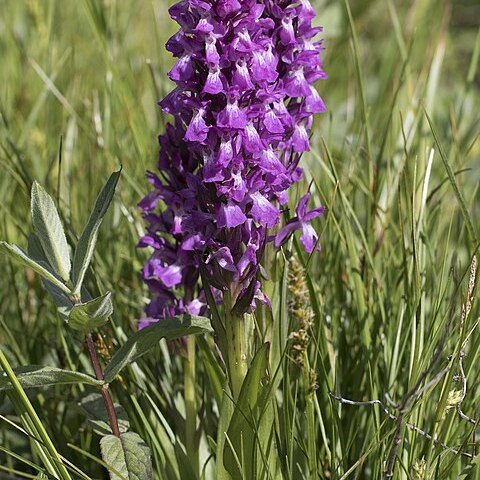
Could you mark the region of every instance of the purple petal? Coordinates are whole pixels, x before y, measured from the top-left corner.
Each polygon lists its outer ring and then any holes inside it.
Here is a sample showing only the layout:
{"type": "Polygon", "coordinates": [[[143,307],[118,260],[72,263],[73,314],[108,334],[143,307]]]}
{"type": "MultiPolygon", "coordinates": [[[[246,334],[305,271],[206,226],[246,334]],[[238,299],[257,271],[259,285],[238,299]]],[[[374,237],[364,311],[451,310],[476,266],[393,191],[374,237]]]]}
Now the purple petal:
{"type": "Polygon", "coordinates": [[[259,50],[253,52],[253,56],[251,68],[252,76],[255,81],[261,81],[274,82],[278,77],[278,73],[276,69],[278,61],[272,51],[271,45],[268,45],[267,50],[263,49],[259,50]]]}
{"type": "Polygon", "coordinates": [[[249,153],[257,153],[264,149],[261,139],[257,131],[250,121],[246,126],[242,133],[243,143],[245,150],[249,153]]]}
{"type": "Polygon", "coordinates": [[[264,118],[263,122],[265,126],[265,127],[270,133],[279,134],[283,133],[284,132],[284,128],[281,122],[276,115],[274,111],[270,108],[268,108],[268,110],[264,118]]]}
{"type": "Polygon", "coordinates": [[[256,265],[257,261],[256,255],[257,249],[255,245],[251,244],[247,246],[247,247],[244,253],[241,258],[237,264],[237,268],[240,275],[243,275],[247,267],[251,264],[256,265]]]}
{"type": "Polygon", "coordinates": [[[247,119],[245,111],[238,106],[238,102],[236,99],[232,102],[229,102],[225,108],[225,109],[220,112],[217,117],[217,126],[225,128],[225,127],[243,129],[247,124],[247,119]]]}
{"type": "Polygon", "coordinates": [[[198,298],[193,300],[185,306],[188,312],[189,313],[193,315],[200,315],[206,306],[206,304],[199,299],[198,298]]]}
{"type": "Polygon", "coordinates": [[[254,220],[260,225],[264,225],[268,228],[272,228],[278,223],[279,219],[279,210],[264,196],[261,193],[257,192],[256,193],[250,194],[250,196],[253,202],[251,210],[251,214],[254,220]]]}
{"type": "Polygon", "coordinates": [[[223,84],[221,79],[220,70],[217,68],[211,68],[208,75],[203,91],[204,93],[217,94],[224,90],[223,84]]]}
{"type": "Polygon", "coordinates": [[[299,221],[303,221],[306,214],[307,210],[308,203],[311,195],[308,191],[299,201],[299,202],[296,208],[297,217],[299,221]]]}
{"type": "Polygon", "coordinates": [[[301,241],[304,246],[305,250],[310,254],[312,253],[315,247],[318,237],[313,227],[308,223],[302,223],[302,234],[300,238],[301,241]]]}
{"type": "Polygon", "coordinates": [[[155,209],[156,205],[158,204],[159,198],[157,192],[153,191],[146,195],[138,204],[139,208],[145,213],[148,213],[155,209]]]}
{"type": "Polygon", "coordinates": [[[280,30],[280,36],[281,40],[284,45],[294,44],[296,40],[295,38],[295,34],[292,22],[292,20],[289,16],[283,19],[282,20],[282,26],[280,30]]]}
{"type": "Polygon", "coordinates": [[[177,265],[172,265],[158,271],[158,276],[163,283],[167,288],[170,288],[181,283],[182,278],[181,273],[181,268],[177,265]]]}
{"type": "Polygon", "coordinates": [[[159,320],[160,319],[152,318],[143,318],[145,319],[141,319],[138,323],[138,329],[140,330],[153,324],[158,322],[159,320]]]}
{"type": "Polygon", "coordinates": [[[204,143],[207,137],[208,133],[210,127],[207,126],[203,118],[205,111],[204,109],[200,109],[194,116],[191,121],[188,127],[184,138],[188,141],[196,141],[202,143],[204,143]]]}
{"type": "Polygon", "coordinates": [[[186,82],[192,79],[194,75],[194,70],[190,55],[186,55],[182,56],[168,74],[170,78],[174,81],[179,82],[186,82]]]}
{"type": "Polygon", "coordinates": [[[296,125],[292,137],[292,144],[294,152],[305,152],[310,150],[310,145],[309,141],[308,134],[304,125],[296,125]]]}
{"type": "Polygon", "coordinates": [[[242,211],[238,205],[232,204],[222,205],[219,210],[217,216],[217,226],[220,228],[228,227],[233,228],[243,224],[247,219],[245,215],[242,211]]]}
{"type": "Polygon", "coordinates": [[[293,232],[301,227],[301,223],[297,221],[293,221],[293,222],[288,223],[283,227],[280,230],[275,237],[275,239],[274,243],[276,248],[280,247],[282,245],[287,241],[289,237],[293,232]]]}
{"type": "Polygon", "coordinates": [[[326,210],[324,206],[322,206],[311,210],[305,214],[304,218],[303,218],[305,222],[309,222],[315,218],[324,214],[326,210]]]}
{"type": "Polygon", "coordinates": [[[324,113],[327,109],[323,101],[315,88],[311,86],[311,93],[306,99],[305,104],[306,102],[307,111],[311,113],[324,113]]]}
{"type": "Polygon", "coordinates": [[[250,73],[246,64],[244,60],[238,60],[236,64],[236,69],[233,76],[233,83],[243,90],[248,90],[253,88],[254,86],[252,82],[250,77],[250,73]]]}
{"type": "Polygon", "coordinates": [[[212,260],[210,259],[215,259],[220,267],[229,271],[237,272],[232,255],[228,247],[221,247],[207,259],[207,264],[212,260]]]}
{"type": "Polygon", "coordinates": [[[216,41],[215,36],[211,35],[207,37],[205,44],[206,59],[209,64],[212,65],[218,66],[220,59],[216,45],[216,41]]]}
{"type": "Polygon", "coordinates": [[[311,88],[309,84],[304,75],[303,67],[296,69],[290,74],[285,83],[285,90],[288,95],[292,97],[308,97],[311,93],[311,88]]]}

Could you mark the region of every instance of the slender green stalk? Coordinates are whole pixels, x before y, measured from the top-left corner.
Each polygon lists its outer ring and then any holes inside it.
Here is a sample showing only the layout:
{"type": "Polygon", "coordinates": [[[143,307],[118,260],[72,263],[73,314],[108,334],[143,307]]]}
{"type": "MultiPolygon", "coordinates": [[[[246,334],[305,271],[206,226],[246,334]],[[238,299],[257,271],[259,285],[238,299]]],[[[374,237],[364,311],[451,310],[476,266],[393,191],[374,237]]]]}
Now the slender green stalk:
{"type": "Polygon", "coordinates": [[[194,471],[196,479],[199,475],[199,461],[198,450],[195,439],[196,433],[197,403],[196,405],[196,374],[195,351],[196,346],[195,337],[191,335],[187,337],[187,357],[184,363],[184,378],[185,398],[186,420],[186,450],[187,456],[194,471]]]}
{"type": "Polygon", "coordinates": [[[25,411],[25,412],[17,412],[21,415],[25,413],[27,414],[39,436],[42,443],[53,461],[53,472],[52,469],[52,465],[47,463],[45,465],[51,475],[55,475],[62,480],[73,480],[62,462],[60,455],[57,451],[34,408],[27,396],[23,388],[18,380],[2,350],[0,348],[0,365],[7,375],[20,402],[25,411]]]}
{"type": "Polygon", "coordinates": [[[317,455],[317,442],[314,397],[314,390],[311,384],[310,369],[307,354],[304,354],[305,360],[305,364],[303,368],[303,381],[305,392],[307,426],[308,433],[307,436],[308,463],[310,478],[318,478],[317,455]]]}
{"type": "Polygon", "coordinates": [[[226,360],[228,369],[228,374],[230,385],[234,400],[238,400],[242,385],[247,373],[248,368],[247,355],[247,348],[245,334],[245,319],[241,316],[236,315],[232,313],[231,308],[232,302],[229,294],[225,294],[224,300],[225,308],[225,322],[227,341],[227,356],[226,360]]]}

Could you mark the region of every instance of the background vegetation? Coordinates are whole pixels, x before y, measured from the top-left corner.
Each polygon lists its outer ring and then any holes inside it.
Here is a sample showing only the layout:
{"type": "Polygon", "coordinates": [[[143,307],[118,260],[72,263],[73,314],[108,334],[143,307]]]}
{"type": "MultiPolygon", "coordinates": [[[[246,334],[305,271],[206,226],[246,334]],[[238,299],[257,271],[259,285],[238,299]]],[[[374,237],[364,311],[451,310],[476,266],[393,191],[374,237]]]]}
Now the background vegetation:
{"type": "MultiPolygon", "coordinates": [[[[315,317],[309,332],[308,365],[315,373],[306,380],[285,354],[284,379],[278,392],[278,433],[285,457],[282,467],[286,478],[381,479],[394,452],[397,459],[394,478],[427,479],[479,478],[477,429],[480,364],[479,306],[468,286],[472,256],[478,251],[480,210],[480,72],[478,66],[480,52],[479,7],[477,0],[354,0],[349,7],[341,0],[314,1],[326,38],[325,66],[330,78],[318,86],[330,111],[315,120],[312,151],[303,158],[307,179],[299,193],[311,182],[316,203],[328,206],[328,214],[315,223],[321,234],[322,251],[309,259],[298,250],[300,277],[280,277],[273,297],[275,314],[280,314],[306,289],[315,317]],[[379,399],[382,403],[347,405],[345,399],[361,402],[379,399]]],[[[112,290],[116,313],[111,324],[103,329],[103,355],[134,331],[148,298],[138,276],[147,254],[135,248],[144,226],[135,205],[148,190],[144,170],[156,168],[157,138],[166,121],[155,103],[173,87],[165,75],[173,63],[163,46],[175,29],[164,0],[0,1],[0,238],[25,245],[29,231],[29,191],[34,178],[57,198],[71,240],[79,234],[101,185],[120,163],[124,167],[116,198],[102,228],[93,266],[99,285],[90,280],[92,291],[112,290]]],[[[122,375],[122,381],[113,384],[114,396],[127,412],[133,429],[152,447],[156,478],[190,478],[183,452],[183,365],[180,351],[163,343],[122,375]]],[[[68,333],[38,278],[2,257],[0,283],[0,347],[13,365],[39,364],[91,371],[82,339],[68,333]]],[[[105,470],[86,453],[99,457],[98,439],[77,406],[78,399],[89,392],[88,387],[75,385],[30,391],[29,396],[59,452],[92,478],[105,478],[105,470]]],[[[34,479],[39,465],[10,398],[0,392],[0,471],[34,479]]],[[[216,405],[211,396],[205,349],[200,349],[197,376],[201,426],[214,437],[217,428],[216,405]]],[[[289,331],[298,330],[298,320],[289,308],[289,331]]],[[[207,439],[201,439],[200,457],[206,461],[207,439]]],[[[204,474],[210,479],[211,461],[204,474]]]]}

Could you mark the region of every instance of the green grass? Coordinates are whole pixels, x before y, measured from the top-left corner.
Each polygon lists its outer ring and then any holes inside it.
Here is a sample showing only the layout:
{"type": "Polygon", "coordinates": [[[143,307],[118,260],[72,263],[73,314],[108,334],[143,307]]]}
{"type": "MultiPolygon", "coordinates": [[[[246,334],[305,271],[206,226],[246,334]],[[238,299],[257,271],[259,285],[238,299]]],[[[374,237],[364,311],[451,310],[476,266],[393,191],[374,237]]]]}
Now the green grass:
{"type": "MultiPolygon", "coordinates": [[[[258,478],[381,479],[391,457],[396,456],[394,479],[480,479],[477,427],[480,367],[479,304],[475,298],[462,326],[462,306],[467,303],[470,265],[480,242],[480,68],[479,5],[475,0],[351,0],[314,1],[326,36],[325,66],[330,78],[318,86],[330,111],[315,120],[311,152],[302,159],[308,177],[298,190],[299,196],[311,182],[316,203],[328,206],[328,213],[316,222],[323,250],[309,259],[294,241],[279,257],[272,289],[274,327],[271,357],[279,370],[272,372],[272,387],[278,390],[276,406],[263,412],[275,426],[280,454],[277,461],[261,457],[258,478]],[[306,289],[315,316],[304,370],[292,365],[285,339],[297,325],[287,307],[298,288],[306,289]],[[304,286],[289,283],[283,259],[292,255],[305,266],[304,286]],[[455,405],[447,409],[450,391],[462,390],[462,364],[467,386],[461,409],[474,423],[460,416],[455,405]],[[370,403],[351,405],[334,398],[330,393],[347,400],[370,403]],[[310,370],[315,372],[318,389],[313,392],[310,370]],[[425,462],[425,476],[419,474],[422,458],[425,462]]],[[[113,323],[101,330],[106,343],[113,351],[133,333],[148,297],[138,275],[148,253],[134,248],[144,226],[135,205],[149,189],[143,172],[156,167],[157,137],[166,122],[155,102],[173,87],[165,75],[173,63],[162,46],[176,28],[166,15],[167,1],[2,1],[0,21],[0,238],[25,246],[30,231],[29,196],[31,181],[38,180],[58,201],[70,243],[77,239],[99,189],[110,173],[122,163],[123,173],[112,207],[102,226],[88,283],[92,292],[112,291],[115,308],[113,323]]],[[[58,469],[55,459],[59,454],[85,473],[70,472],[73,478],[107,478],[100,459],[99,440],[76,404],[91,389],[75,385],[0,394],[0,478],[35,478],[36,473],[58,469]]],[[[195,478],[195,467],[185,453],[184,357],[163,343],[123,373],[121,380],[112,384],[113,394],[129,415],[131,427],[151,446],[156,479],[195,478]]],[[[40,364],[91,372],[83,339],[68,332],[37,277],[2,257],[0,283],[0,347],[10,365],[40,364]]],[[[195,390],[202,436],[198,453],[205,478],[213,478],[214,458],[207,459],[217,436],[223,374],[212,352],[211,337],[198,341],[195,390]]],[[[255,321],[261,323],[270,313],[259,310],[255,321]]]]}

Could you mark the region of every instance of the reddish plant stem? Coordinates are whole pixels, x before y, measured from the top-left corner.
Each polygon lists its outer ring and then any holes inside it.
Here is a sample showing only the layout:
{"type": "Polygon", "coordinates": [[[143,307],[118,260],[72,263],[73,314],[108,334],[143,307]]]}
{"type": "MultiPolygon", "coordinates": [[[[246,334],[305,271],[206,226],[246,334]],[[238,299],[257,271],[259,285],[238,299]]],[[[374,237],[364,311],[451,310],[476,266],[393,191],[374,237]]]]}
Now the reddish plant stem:
{"type": "MultiPolygon", "coordinates": [[[[109,422],[113,435],[120,438],[120,432],[118,424],[118,421],[115,409],[114,404],[108,384],[104,384],[102,387],[102,395],[109,420],[109,422]]],[[[93,368],[97,380],[104,381],[103,371],[98,356],[94,341],[91,333],[86,333],[86,339],[87,347],[93,368]]]]}

